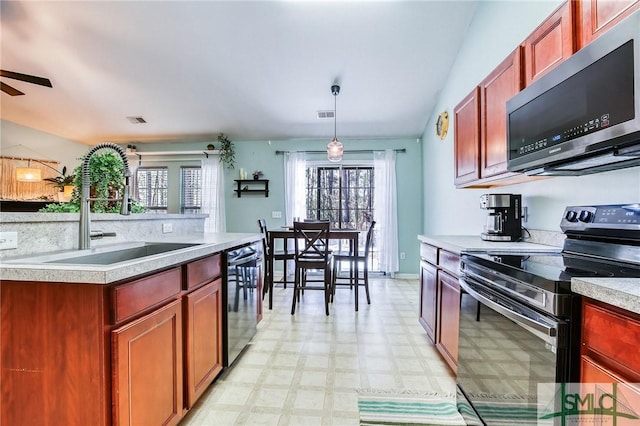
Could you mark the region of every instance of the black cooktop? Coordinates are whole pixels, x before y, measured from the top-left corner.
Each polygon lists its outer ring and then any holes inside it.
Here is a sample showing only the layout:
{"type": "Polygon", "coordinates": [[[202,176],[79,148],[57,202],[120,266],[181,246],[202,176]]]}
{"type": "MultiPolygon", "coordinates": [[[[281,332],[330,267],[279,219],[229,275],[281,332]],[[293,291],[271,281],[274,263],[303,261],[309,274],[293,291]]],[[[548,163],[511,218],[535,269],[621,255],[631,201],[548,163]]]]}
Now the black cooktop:
{"type": "Polygon", "coordinates": [[[566,253],[538,253],[532,254],[520,253],[516,254],[505,252],[506,253],[476,254],[467,254],[462,256],[467,264],[476,264],[495,271],[496,275],[503,275],[507,277],[512,277],[519,280],[556,293],[562,293],[570,291],[570,284],[571,278],[582,277],[601,277],[640,278],[640,265],[625,263],[566,253]]]}

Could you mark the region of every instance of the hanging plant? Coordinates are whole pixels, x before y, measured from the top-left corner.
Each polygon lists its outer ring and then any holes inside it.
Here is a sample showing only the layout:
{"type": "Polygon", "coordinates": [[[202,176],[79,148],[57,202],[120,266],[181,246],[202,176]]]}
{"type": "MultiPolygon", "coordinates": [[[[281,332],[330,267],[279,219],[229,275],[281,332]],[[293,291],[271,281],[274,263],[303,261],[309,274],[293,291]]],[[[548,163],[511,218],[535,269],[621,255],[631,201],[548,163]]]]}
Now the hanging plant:
{"type": "MultiPolygon", "coordinates": [[[[90,193],[91,198],[114,198],[117,192],[120,194],[124,187],[124,165],[120,157],[110,151],[106,151],[101,153],[97,153],[92,156],[89,163],[89,179],[91,188],[90,193]]],[[[76,212],[80,210],[80,202],[82,190],[82,166],[80,165],[74,171],[75,178],[73,183],[74,187],[73,193],[69,203],[55,204],[50,204],[39,211],[44,212],[76,212]]],[[[120,211],[120,201],[101,201],[96,200],[91,202],[91,211],[97,213],[116,213],[120,211]]],[[[138,213],[143,212],[144,208],[134,202],[132,205],[132,213],[138,213]]]]}
{"type": "Polygon", "coordinates": [[[235,163],[235,153],[233,144],[231,140],[227,136],[222,133],[220,133],[217,138],[219,145],[219,158],[221,163],[226,167],[230,169],[234,169],[235,163]]]}

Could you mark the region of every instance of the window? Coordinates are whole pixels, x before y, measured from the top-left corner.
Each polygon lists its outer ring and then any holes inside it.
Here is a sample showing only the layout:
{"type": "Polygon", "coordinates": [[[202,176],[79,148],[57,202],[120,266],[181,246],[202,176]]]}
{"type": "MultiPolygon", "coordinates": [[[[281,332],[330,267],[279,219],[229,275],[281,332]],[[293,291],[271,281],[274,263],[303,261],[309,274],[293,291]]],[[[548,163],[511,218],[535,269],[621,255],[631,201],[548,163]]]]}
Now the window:
{"type": "MultiPolygon", "coordinates": [[[[374,171],[373,167],[361,166],[321,166],[315,167],[311,166],[306,169],[306,218],[313,219],[328,219],[333,229],[356,229],[362,231],[359,246],[363,248],[366,240],[366,232],[373,217],[374,171]]],[[[371,251],[370,270],[377,270],[377,252],[375,248],[375,229],[374,232],[374,244],[371,251]]],[[[340,245],[331,249],[340,250],[340,245]]]]}
{"type": "Polygon", "coordinates": [[[136,187],[138,200],[149,212],[166,213],[168,206],[168,171],[166,167],[161,167],[157,168],[138,168],[136,175],[136,187]]]}
{"type": "Polygon", "coordinates": [[[189,214],[190,213],[195,214],[200,213],[202,203],[201,180],[201,167],[181,167],[181,213],[189,214]]]}

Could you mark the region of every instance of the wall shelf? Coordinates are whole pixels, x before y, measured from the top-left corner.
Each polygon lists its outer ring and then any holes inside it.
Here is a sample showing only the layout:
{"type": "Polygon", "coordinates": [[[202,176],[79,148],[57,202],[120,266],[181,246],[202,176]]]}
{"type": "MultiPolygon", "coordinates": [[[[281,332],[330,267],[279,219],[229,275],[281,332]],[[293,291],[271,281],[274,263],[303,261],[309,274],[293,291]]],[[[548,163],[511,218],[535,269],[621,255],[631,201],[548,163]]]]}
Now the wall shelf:
{"type": "Polygon", "coordinates": [[[260,193],[264,193],[265,197],[269,197],[269,180],[263,179],[254,179],[248,180],[240,179],[235,181],[238,188],[233,191],[237,193],[237,197],[241,198],[242,194],[260,193]]]}

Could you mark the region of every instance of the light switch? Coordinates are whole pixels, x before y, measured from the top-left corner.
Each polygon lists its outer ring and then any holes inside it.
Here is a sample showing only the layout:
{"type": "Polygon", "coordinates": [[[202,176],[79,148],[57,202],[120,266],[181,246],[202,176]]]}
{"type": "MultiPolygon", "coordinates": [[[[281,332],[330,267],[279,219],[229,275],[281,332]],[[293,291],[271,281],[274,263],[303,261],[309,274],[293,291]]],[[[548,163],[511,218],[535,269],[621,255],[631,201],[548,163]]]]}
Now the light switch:
{"type": "Polygon", "coordinates": [[[10,249],[14,249],[18,247],[17,240],[18,232],[0,232],[0,250],[10,249]]]}
{"type": "Polygon", "coordinates": [[[282,218],[282,212],[280,211],[272,211],[272,218],[274,219],[278,219],[282,218]]]}

